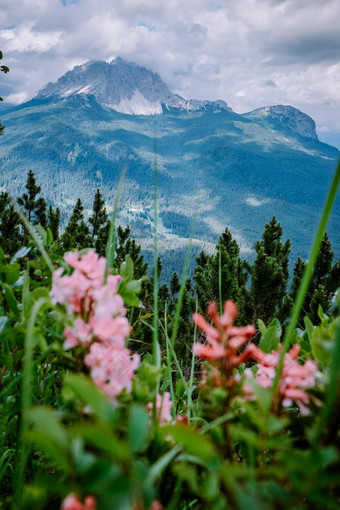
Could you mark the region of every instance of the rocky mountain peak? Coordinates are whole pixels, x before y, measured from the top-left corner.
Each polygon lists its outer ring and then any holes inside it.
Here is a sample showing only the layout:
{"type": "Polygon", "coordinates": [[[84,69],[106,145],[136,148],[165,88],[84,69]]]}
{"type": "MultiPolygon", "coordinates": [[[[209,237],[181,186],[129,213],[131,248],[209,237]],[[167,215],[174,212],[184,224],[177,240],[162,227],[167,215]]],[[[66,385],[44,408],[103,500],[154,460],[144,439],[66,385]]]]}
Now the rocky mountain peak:
{"type": "Polygon", "coordinates": [[[208,108],[218,111],[224,110],[232,111],[224,101],[209,101],[187,100],[171,92],[167,86],[161,79],[158,74],[151,71],[146,68],[118,57],[109,63],[102,61],[90,61],[76,67],[59,78],[56,83],[49,83],[39,91],[35,97],[42,98],[55,96],[60,97],[67,97],[78,94],[93,95],[101,105],[125,114],[136,114],[147,115],[163,113],[163,108],[168,109],[176,108],[177,109],[191,111],[208,108]]]}
{"type": "Polygon", "coordinates": [[[266,124],[273,125],[276,129],[278,128],[287,129],[304,137],[315,139],[317,139],[315,122],[311,117],[297,109],[289,105],[276,105],[272,106],[267,106],[256,109],[244,115],[253,120],[257,120],[266,124]]]}

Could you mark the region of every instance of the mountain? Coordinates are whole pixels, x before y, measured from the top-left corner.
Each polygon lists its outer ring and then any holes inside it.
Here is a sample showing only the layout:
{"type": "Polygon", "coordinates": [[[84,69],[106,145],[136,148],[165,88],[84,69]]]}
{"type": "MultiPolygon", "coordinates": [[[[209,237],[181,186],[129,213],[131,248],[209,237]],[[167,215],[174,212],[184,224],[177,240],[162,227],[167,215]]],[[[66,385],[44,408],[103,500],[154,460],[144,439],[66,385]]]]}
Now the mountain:
{"type": "MultiPolygon", "coordinates": [[[[159,214],[158,230],[161,250],[174,262],[178,252],[186,246],[194,213],[198,208],[198,218],[194,241],[195,250],[212,250],[219,235],[228,227],[240,245],[243,256],[251,259],[254,254],[254,242],[261,237],[265,223],[274,215],[281,221],[285,235],[292,240],[293,256],[307,257],[311,242],[339,154],[338,150],[319,141],[315,133],[315,123],[309,116],[290,106],[267,106],[243,115],[235,113],[223,101],[209,102],[183,99],[171,93],[159,76],[139,66],[117,59],[109,64],[104,62],[90,62],[67,73],[54,84],[47,84],[31,101],[1,111],[1,120],[6,127],[4,136],[0,137],[0,189],[9,191],[16,196],[23,193],[28,170],[33,169],[47,199],[61,208],[63,221],[67,219],[78,196],[82,199],[89,215],[96,189],[100,188],[111,209],[120,176],[126,160],[128,165],[119,220],[122,225],[129,224],[135,237],[152,250],[155,148],[158,172],[159,214]]],[[[340,256],[340,205],[337,201],[328,230],[336,256],[340,256]]]]}
{"type": "Polygon", "coordinates": [[[259,122],[265,126],[272,126],[272,129],[293,131],[303,137],[311,138],[316,140],[317,138],[315,121],[306,114],[289,105],[284,106],[282,105],[278,105],[274,106],[268,106],[259,108],[244,115],[248,118],[259,122]]]}
{"type": "Polygon", "coordinates": [[[129,63],[118,57],[110,63],[102,61],[91,61],[76,67],[64,75],[55,83],[49,83],[39,91],[35,97],[39,99],[53,96],[63,98],[73,95],[93,95],[102,106],[125,114],[148,115],[163,113],[164,107],[167,111],[172,108],[189,111],[194,111],[203,108],[211,108],[219,111],[223,109],[227,111],[231,111],[227,104],[221,100],[214,102],[209,101],[185,100],[180,96],[172,93],[160,78],[158,74],[154,73],[149,70],[134,63],[129,63]]]}

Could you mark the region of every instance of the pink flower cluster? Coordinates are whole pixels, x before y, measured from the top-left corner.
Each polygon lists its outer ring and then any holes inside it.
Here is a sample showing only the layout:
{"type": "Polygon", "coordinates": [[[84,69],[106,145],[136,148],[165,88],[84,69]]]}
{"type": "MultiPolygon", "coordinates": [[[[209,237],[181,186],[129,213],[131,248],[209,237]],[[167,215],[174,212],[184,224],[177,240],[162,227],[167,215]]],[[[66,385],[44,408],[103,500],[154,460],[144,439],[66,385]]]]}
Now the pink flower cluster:
{"type": "Polygon", "coordinates": [[[95,251],[91,250],[79,257],[78,251],[67,253],[63,259],[74,269],[71,275],[63,275],[63,268],[59,268],[53,273],[51,296],[53,304],[59,303],[65,306],[69,314],[76,315],[72,327],[65,328],[64,333],[66,340],[64,345],[66,349],[80,345],[86,348],[88,352],[84,359],[84,363],[91,368],[91,376],[97,386],[113,401],[124,389],[131,393],[132,379],[140,361],[138,354],[131,355],[131,351],[125,347],[125,341],[130,332],[129,322],[125,316],[126,311],[122,297],[117,293],[120,279],[119,275],[108,275],[105,285],[104,280],[106,261],[105,257],[99,257],[95,251]]]}
{"type": "MultiPolygon", "coordinates": [[[[305,389],[314,387],[319,374],[316,363],[308,359],[303,365],[300,365],[297,359],[300,350],[300,346],[296,343],[284,357],[284,361],[278,388],[278,392],[280,401],[284,407],[290,407],[294,401],[298,406],[302,415],[309,414],[308,406],[312,398],[316,404],[319,401],[305,391],[305,389]]],[[[252,356],[258,363],[255,377],[250,369],[245,369],[245,375],[249,378],[254,378],[257,383],[264,388],[268,388],[272,387],[276,372],[276,368],[278,364],[280,356],[280,352],[274,351],[270,354],[265,354],[260,349],[255,348],[252,356]]],[[[250,384],[246,383],[243,388],[246,395],[249,399],[253,398],[253,392],[250,384]]]]}
{"type": "MultiPolygon", "coordinates": [[[[172,418],[171,413],[171,409],[173,404],[170,399],[170,393],[166,391],[163,395],[157,394],[156,399],[156,416],[159,422],[163,423],[167,421],[171,421],[172,418]]],[[[151,402],[147,404],[148,409],[151,410],[153,409],[153,403],[151,402]]]]}
{"type": "MultiPolygon", "coordinates": [[[[216,327],[211,326],[200,314],[194,314],[193,319],[196,324],[205,334],[209,345],[196,343],[193,348],[195,354],[210,361],[214,366],[213,380],[216,385],[224,385],[231,391],[239,380],[240,376],[234,374],[234,369],[244,362],[250,359],[258,362],[255,381],[264,388],[272,387],[281,353],[274,351],[268,355],[249,341],[255,333],[255,327],[251,325],[240,327],[232,326],[238,314],[236,305],[229,300],[225,302],[223,315],[219,316],[216,303],[209,304],[208,313],[216,327]],[[247,343],[241,354],[238,350],[247,343]]],[[[302,415],[308,413],[308,405],[312,398],[305,390],[314,387],[318,373],[316,363],[310,360],[306,361],[304,365],[300,365],[296,358],[300,350],[300,346],[296,345],[285,355],[283,367],[279,383],[278,392],[281,406],[290,407],[294,401],[298,406],[302,415]]],[[[246,397],[251,400],[254,396],[250,383],[246,382],[243,389],[246,397]]],[[[253,378],[253,372],[249,369],[245,369],[245,375],[249,378],[253,378]]],[[[312,399],[317,403],[317,399],[312,399]]]]}
{"type": "Polygon", "coordinates": [[[200,314],[196,313],[192,316],[195,323],[205,334],[208,344],[195,343],[193,347],[193,352],[198,356],[207,359],[215,366],[214,375],[214,381],[217,386],[223,384],[231,390],[234,386],[236,382],[233,375],[233,370],[250,357],[251,357],[252,349],[249,343],[242,353],[238,353],[239,348],[249,341],[256,331],[254,325],[249,325],[245,327],[237,327],[233,325],[238,313],[236,305],[229,299],[224,306],[224,311],[222,316],[219,315],[216,303],[211,303],[208,308],[208,314],[216,327],[210,325],[200,314]]]}
{"type": "Polygon", "coordinates": [[[62,504],[61,509],[62,510],[96,510],[96,501],[94,497],[92,496],[86,496],[84,500],[84,503],[81,503],[81,502],[76,494],[72,493],[71,492],[65,499],[62,504]]]}

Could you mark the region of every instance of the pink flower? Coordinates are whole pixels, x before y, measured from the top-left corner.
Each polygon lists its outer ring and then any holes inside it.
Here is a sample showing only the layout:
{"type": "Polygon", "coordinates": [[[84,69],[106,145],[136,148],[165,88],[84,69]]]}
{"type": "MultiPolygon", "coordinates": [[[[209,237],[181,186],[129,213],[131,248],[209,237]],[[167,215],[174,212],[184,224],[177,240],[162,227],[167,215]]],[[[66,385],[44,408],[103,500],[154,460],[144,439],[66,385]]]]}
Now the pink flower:
{"type": "Polygon", "coordinates": [[[92,337],[91,332],[92,332],[92,328],[90,324],[86,324],[81,317],[77,317],[74,322],[74,328],[65,328],[64,333],[66,340],[64,344],[64,348],[68,349],[80,344],[84,346],[84,347],[88,347],[92,341],[92,337]]]}
{"type": "Polygon", "coordinates": [[[91,318],[90,323],[93,330],[94,335],[100,340],[104,342],[110,341],[115,343],[117,347],[124,347],[125,341],[129,334],[131,329],[128,321],[126,317],[109,318],[103,317],[97,317],[95,316],[91,318]]]}
{"type": "Polygon", "coordinates": [[[97,253],[93,250],[89,250],[88,252],[82,255],[79,260],[79,254],[77,251],[68,253],[64,256],[64,260],[72,267],[80,271],[88,278],[92,280],[98,280],[99,285],[103,284],[106,263],[106,259],[103,257],[99,257],[97,253]]]}
{"type": "Polygon", "coordinates": [[[223,361],[225,371],[229,371],[243,362],[251,356],[252,347],[248,345],[241,355],[237,353],[238,349],[247,342],[248,342],[255,333],[255,327],[251,325],[244,327],[237,327],[232,325],[237,316],[237,307],[232,301],[228,300],[224,306],[224,312],[222,316],[219,315],[216,303],[211,303],[208,308],[208,313],[216,327],[211,326],[200,314],[196,313],[192,316],[196,325],[204,332],[209,345],[205,345],[198,343],[194,344],[193,350],[196,355],[209,360],[219,360],[223,361]]]}
{"type": "Polygon", "coordinates": [[[84,504],[82,504],[77,495],[73,493],[70,493],[65,499],[62,504],[61,509],[62,510],[96,510],[96,501],[94,497],[92,496],[86,496],[84,502],[84,504]]]}
{"type": "MultiPolygon", "coordinates": [[[[156,407],[157,417],[160,423],[163,423],[167,421],[171,421],[172,417],[171,416],[171,412],[170,412],[173,404],[170,399],[170,394],[169,392],[165,392],[162,397],[160,394],[157,394],[156,399],[156,407]]],[[[151,410],[153,409],[153,402],[149,402],[147,405],[148,409],[151,410]]]]}
{"type": "MultiPolygon", "coordinates": [[[[308,406],[311,400],[318,404],[318,400],[309,395],[304,389],[314,387],[319,374],[316,363],[308,359],[303,366],[296,359],[300,350],[300,346],[296,343],[285,356],[278,388],[279,396],[281,402],[284,407],[290,407],[294,401],[298,406],[302,415],[309,414],[308,406]]],[[[259,348],[253,351],[253,359],[258,360],[257,370],[255,377],[255,381],[264,388],[268,388],[272,387],[275,377],[276,371],[280,356],[280,352],[274,351],[270,354],[263,353],[259,348]]],[[[252,392],[247,384],[245,391],[249,399],[251,397],[252,392]]],[[[249,377],[253,377],[252,373],[245,374],[249,377]]]]}
{"type": "Polygon", "coordinates": [[[86,293],[92,284],[80,271],[76,270],[69,276],[61,276],[63,271],[61,267],[54,272],[52,279],[52,287],[51,291],[52,303],[59,303],[65,305],[70,313],[81,313],[83,309],[83,304],[82,302],[85,297],[86,293]]]}
{"type": "Polygon", "coordinates": [[[104,278],[106,261],[104,257],[99,257],[92,249],[80,257],[79,252],[71,252],[65,255],[65,260],[74,270],[71,275],[63,275],[63,268],[58,269],[54,274],[51,295],[53,302],[65,305],[69,314],[77,314],[72,327],[65,328],[64,332],[66,349],[81,345],[90,350],[84,359],[84,363],[91,368],[91,376],[95,384],[113,401],[124,390],[131,393],[132,381],[140,360],[137,354],[131,356],[131,351],[125,348],[125,341],[130,332],[130,326],[126,316],[126,311],[122,297],[117,293],[120,279],[119,275],[109,275],[104,286],[104,278]]]}
{"type": "Polygon", "coordinates": [[[125,389],[129,393],[131,392],[134,373],[138,367],[140,362],[140,358],[137,354],[131,355],[131,351],[126,348],[117,348],[112,344],[105,345],[98,343],[93,343],[90,348],[90,352],[86,356],[84,360],[85,364],[91,368],[91,376],[97,387],[113,401],[115,401],[117,396],[125,389]]]}

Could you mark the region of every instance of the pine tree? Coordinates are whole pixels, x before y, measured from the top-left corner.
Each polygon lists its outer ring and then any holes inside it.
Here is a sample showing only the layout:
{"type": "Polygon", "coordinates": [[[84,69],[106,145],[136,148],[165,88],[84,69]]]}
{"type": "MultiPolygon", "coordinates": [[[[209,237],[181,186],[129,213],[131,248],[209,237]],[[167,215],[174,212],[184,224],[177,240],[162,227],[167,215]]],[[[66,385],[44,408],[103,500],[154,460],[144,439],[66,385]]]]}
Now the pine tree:
{"type": "Polygon", "coordinates": [[[178,292],[179,292],[180,288],[180,284],[179,277],[177,272],[174,272],[170,283],[170,289],[173,299],[178,292]]]}
{"type": "Polygon", "coordinates": [[[141,256],[141,246],[137,244],[135,240],[130,238],[131,230],[129,226],[124,229],[123,227],[119,226],[117,230],[117,238],[116,256],[115,263],[116,267],[119,268],[121,264],[125,259],[126,255],[130,256],[133,262],[134,266],[134,278],[138,279],[147,274],[148,265],[145,263],[143,254],[141,256]]]}
{"type": "Polygon", "coordinates": [[[281,240],[284,231],[274,216],[271,221],[265,225],[264,233],[261,241],[256,241],[255,246],[257,256],[251,268],[251,282],[250,289],[245,294],[245,316],[248,322],[254,322],[258,319],[262,319],[267,325],[273,318],[277,318],[282,322],[288,317],[291,306],[291,300],[287,294],[287,286],[289,278],[289,265],[290,239],[283,244],[281,240]]]}
{"type": "Polygon", "coordinates": [[[48,226],[52,232],[53,238],[55,241],[59,239],[59,235],[60,217],[60,211],[57,207],[55,211],[54,211],[52,206],[49,206],[48,213],[48,226]]]}
{"type": "Polygon", "coordinates": [[[0,245],[5,253],[11,256],[20,249],[23,243],[23,237],[21,233],[21,224],[20,219],[13,206],[11,203],[8,193],[2,192],[0,195],[0,245]]]}
{"type": "Polygon", "coordinates": [[[92,225],[92,229],[91,234],[92,244],[99,255],[104,255],[106,247],[108,236],[109,227],[108,216],[105,207],[105,202],[98,188],[94,198],[92,215],[89,219],[89,223],[92,225]]]}
{"type": "MultiPolygon", "coordinates": [[[[300,325],[303,325],[303,320],[304,316],[308,315],[312,322],[316,324],[320,322],[318,315],[318,308],[320,304],[326,314],[331,308],[336,292],[340,285],[340,261],[333,263],[334,257],[334,253],[331,249],[331,243],[326,232],[321,243],[319,254],[316,261],[313,276],[306,295],[302,311],[299,320],[300,325]]],[[[297,293],[303,274],[305,267],[305,263],[299,257],[295,264],[293,280],[290,294],[292,299],[296,298],[297,293]]]]}
{"type": "Polygon", "coordinates": [[[89,229],[85,223],[84,218],[83,212],[84,208],[80,198],[78,198],[69,222],[66,228],[64,233],[61,238],[63,249],[66,251],[73,249],[83,249],[91,246],[91,238],[89,229]]]}
{"type": "Polygon", "coordinates": [[[206,255],[203,251],[196,260],[197,264],[193,276],[196,286],[196,293],[198,300],[199,308],[202,313],[206,313],[207,307],[210,302],[220,302],[219,279],[219,273],[221,268],[221,288],[222,304],[228,299],[234,300],[242,309],[243,304],[242,300],[243,290],[246,284],[248,276],[248,265],[245,261],[241,260],[239,255],[240,249],[237,243],[232,237],[230,232],[227,227],[217,243],[215,255],[206,255]]]}
{"type": "Polygon", "coordinates": [[[17,199],[18,203],[23,207],[30,223],[35,224],[39,224],[46,228],[47,224],[47,220],[46,213],[47,206],[46,201],[42,198],[37,198],[41,191],[41,187],[36,184],[36,180],[35,175],[32,170],[29,170],[26,183],[26,188],[27,192],[17,199]]]}

